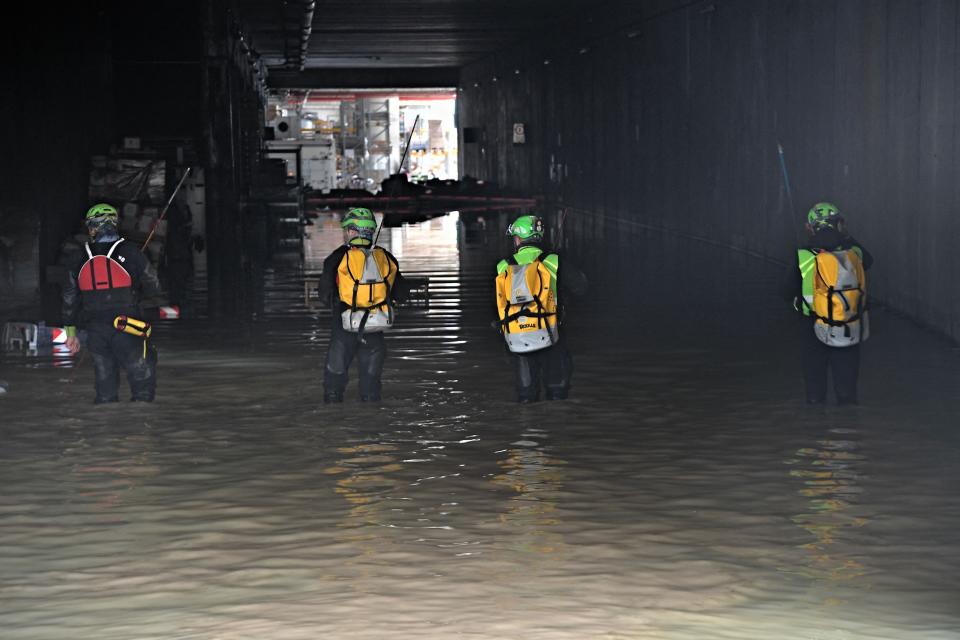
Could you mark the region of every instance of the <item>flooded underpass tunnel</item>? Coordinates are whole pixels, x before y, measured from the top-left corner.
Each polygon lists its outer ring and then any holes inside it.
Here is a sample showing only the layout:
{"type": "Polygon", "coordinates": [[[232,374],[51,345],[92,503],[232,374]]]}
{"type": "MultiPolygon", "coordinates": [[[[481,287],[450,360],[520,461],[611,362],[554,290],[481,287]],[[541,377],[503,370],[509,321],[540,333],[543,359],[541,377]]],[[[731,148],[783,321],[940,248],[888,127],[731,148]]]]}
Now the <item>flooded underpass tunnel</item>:
{"type": "Polygon", "coordinates": [[[960,640],[960,433],[960,279],[956,110],[960,6],[953,2],[574,1],[204,2],[80,3],[24,25],[3,43],[12,74],[4,95],[0,256],[0,636],[14,640],[345,639],[960,640]],[[337,349],[355,351],[340,390],[337,349]]]}

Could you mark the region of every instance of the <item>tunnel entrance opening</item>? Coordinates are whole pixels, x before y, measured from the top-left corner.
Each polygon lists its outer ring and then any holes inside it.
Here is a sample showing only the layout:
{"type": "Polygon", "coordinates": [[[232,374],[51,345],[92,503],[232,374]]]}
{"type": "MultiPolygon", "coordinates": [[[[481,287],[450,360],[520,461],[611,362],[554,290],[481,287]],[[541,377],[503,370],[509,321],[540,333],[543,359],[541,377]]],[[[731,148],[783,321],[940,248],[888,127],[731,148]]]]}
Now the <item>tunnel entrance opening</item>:
{"type": "Polygon", "coordinates": [[[404,174],[410,182],[425,182],[429,180],[456,180],[459,175],[457,159],[458,137],[455,120],[456,93],[453,89],[440,88],[424,90],[391,89],[363,90],[284,90],[269,98],[264,115],[268,165],[288,183],[298,183],[311,190],[326,193],[340,189],[362,190],[374,193],[381,191],[383,181],[396,174],[404,174]]]}

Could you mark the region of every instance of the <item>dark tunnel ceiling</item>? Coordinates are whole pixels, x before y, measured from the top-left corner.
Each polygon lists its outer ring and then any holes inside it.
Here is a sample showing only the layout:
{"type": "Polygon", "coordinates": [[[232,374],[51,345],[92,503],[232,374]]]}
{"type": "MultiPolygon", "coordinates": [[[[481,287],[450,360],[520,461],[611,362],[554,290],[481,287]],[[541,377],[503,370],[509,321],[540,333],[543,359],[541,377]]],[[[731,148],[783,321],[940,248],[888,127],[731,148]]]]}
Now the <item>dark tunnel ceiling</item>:
{"type": "Polygon", "coordinates": [[[389,74],[390,70],[417,69],[429,76],[444,77],[440,69],[451,71],[531,39],[541,38],[562,23],[576,20],[608,2],[602,0],[412,0],[405,2],[394,0],[360,1],[332,0],[269,2],[261,0],[239,0],[236,5],[240,20],[252,46],[266,66],[272,79],[268,85],[311,86],[310,78],[322,78],[318,71],[340,70],[325,77],[345,78],[347,70],[377,70],[389,74]],[[301,54],[301,32],[309,24],[305,55],[301,54]],[[313,4],[312,20],[304,20],[313,4]]]}

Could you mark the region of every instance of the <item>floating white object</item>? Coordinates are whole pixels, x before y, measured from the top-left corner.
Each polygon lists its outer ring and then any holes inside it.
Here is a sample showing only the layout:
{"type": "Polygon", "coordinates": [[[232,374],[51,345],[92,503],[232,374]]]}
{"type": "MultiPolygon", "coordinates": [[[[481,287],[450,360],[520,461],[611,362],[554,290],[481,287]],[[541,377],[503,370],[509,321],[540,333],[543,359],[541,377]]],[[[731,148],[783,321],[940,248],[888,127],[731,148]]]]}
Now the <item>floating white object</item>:
{"type": "Polygon", "coordinates": [[[39,330],[37,324],[21,322],[8,322],[3,326],[2,335],[0,335],[0,344],[4,348],[10,350],[36,350],[38,343],[38,336],[39,330]]]}

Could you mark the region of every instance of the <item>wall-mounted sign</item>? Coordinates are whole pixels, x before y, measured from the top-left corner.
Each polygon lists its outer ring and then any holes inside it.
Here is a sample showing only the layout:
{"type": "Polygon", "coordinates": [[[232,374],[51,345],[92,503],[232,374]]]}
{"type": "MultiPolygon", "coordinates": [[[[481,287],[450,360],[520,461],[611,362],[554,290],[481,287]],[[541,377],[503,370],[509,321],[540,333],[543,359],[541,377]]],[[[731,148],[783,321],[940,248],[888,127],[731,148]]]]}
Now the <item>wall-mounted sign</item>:
{"type": "Polygon", "coordinates": [[[525,144],[525,127],[524,123],[513,123],[513,144],[525,144]]]}

